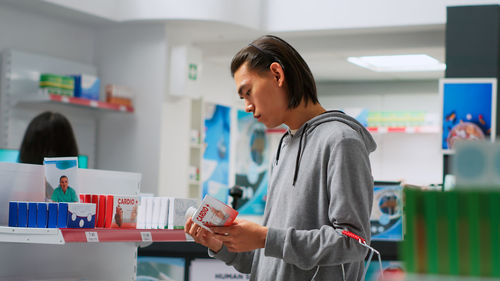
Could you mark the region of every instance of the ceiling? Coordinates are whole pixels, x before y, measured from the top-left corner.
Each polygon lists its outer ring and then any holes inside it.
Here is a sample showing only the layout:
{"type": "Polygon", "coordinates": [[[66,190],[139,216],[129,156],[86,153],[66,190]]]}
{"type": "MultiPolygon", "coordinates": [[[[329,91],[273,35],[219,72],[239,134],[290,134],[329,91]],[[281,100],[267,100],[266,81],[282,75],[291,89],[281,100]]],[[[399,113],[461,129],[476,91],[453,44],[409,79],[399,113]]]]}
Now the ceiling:
{"type": "MultiPolygon", "coordinates": [[[[384,80],[421,80],[438,79],[444,76],[444,71],[422,72],[401,72],[397,73],[383,72],[375,72],[347,62],[347,57],[354,56],[416,54],[426,54],[435,58],[441,62],[445,62],[445,25],[440,25],[422,27],[380,28],[353,30],[333,30],[298,32],[274,33],[291,43],[302,55],[310,67],[316,79],[320,81],[361,81],[384,80]]],[[[229,66],[232,56],[241,48],[264,33],[247,30],[241,30],[237,32],[232,28],[217,26],[208,27],[206,23],[200,28],[197,23],[184,23],[184,27],[176,29],[186,31],[190,30],[192,43],[201,48],[204,56],[208,61],[229,66]],[[203,30],[203,35],[198,36],[193,30],[199,31],[203,30]]]]}
{"type": "MultiPolygon", "coordinates": [[[[420,72],[380,73],[365,69],[347,62],[347,57],[353,56],[412,54],[427,54],[443,62],[445,61],[445,25],[431,25],[429,26],[416,26],[377,28],[284,32],[272,33],[288,41],[301,53],[313,72],[317,81],[325,81],[420,80],[438,79],[444,76],[444,71],[420,72]]],[[[226,23],[180,20],[160,22],[166,24],[169,43],[188,43],[198,47],[202,50],[204,59],[212,63],[228,66],[232,57],[239,49],[266,32],[226,23]]],[[[0,2],[9,5],[36,13],[84,24],[96,29],[106,26],[133,24],[141,24],[145,22],[134,22],[118,23],[64,8],[41,1],[25,0],[0,0],[0,2]]]]}

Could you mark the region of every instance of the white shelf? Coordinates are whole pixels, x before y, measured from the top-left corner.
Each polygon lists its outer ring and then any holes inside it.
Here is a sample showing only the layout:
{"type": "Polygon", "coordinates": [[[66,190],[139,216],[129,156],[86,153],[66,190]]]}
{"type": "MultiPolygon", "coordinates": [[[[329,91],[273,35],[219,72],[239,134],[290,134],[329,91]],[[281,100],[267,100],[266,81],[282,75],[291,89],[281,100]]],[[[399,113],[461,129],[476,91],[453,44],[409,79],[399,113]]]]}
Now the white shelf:
{"type": "Polygon", "coordinates": [[[16,102],[21,104],[26,103],[31,103],[48,102],[61,105],[68,106],[76,106],[76,107],[117,112],[134,113],[134,107],[103,102],[89,99],[66,96],[53,94],[50,94],[47,89],[39,89],[39,91],[16,100],[16,102]]]}
{"type": "Polygon", "coordinates": [[[190,148],[195,149],[204,149],[204,145],[202,144],[195,143],[191,143],[190,146],[190,148]]]}
{"type": "Polygon", "coordinates": [[[384,126],[380,127],[367,127],[367,130],[372,133],[384,134],[385,133],[396,133],[417,134],[431,134],[440,133],[440,128],[437,126],[409,126],[391,127],[384,126]]]}
{"type": "Polygon", "coordinates": [[[54,244],[63,244],[65,243],[64,239],[60,230],[55,228],[33,228],[11,227],[0,226],[0,242],[27,243],[54,244]]]}
{"type": "Polygon", "coordinates": [[[193,180],[189,180],[189,184],[192,185],[199,185],[202,183],[199,181],[193,180]]]}
{"type": "Polygon", "coordinates": [[[10,227],[0,226],[0,242],[21,243],[54,244],[79,243],[96,242],[163,242],[186,241],[186,236],[183,230],[144,229],[110,229],[106,228],[84,229],[33,228],[10,227]]]}

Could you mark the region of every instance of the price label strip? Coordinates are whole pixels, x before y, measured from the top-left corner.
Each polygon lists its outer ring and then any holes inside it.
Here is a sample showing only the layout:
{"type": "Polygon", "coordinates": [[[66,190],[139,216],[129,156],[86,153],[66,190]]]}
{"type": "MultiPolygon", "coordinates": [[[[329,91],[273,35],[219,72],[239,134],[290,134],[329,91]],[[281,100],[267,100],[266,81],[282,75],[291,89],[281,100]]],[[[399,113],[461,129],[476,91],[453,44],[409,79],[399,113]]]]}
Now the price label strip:
{"type": "Polygon", "coordinates": [[[151,232],[141,232],[141,237],[143,242],[152,242],[152,237],[151,232]]]}
{"type": "Polygon", "coordinates": [[[87,238],[87,242],[99,242],[98,233],[96,232],[85,232],[86,238],[87,238]]]}

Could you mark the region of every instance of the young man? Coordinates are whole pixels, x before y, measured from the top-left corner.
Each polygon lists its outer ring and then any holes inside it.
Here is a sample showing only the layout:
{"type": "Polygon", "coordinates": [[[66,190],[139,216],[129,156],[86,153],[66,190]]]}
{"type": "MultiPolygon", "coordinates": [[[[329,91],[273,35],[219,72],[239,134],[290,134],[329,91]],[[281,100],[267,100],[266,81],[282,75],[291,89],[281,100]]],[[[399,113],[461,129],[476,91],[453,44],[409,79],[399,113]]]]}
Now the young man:
{"type": "Polygon", "coordinates": [[[198,242],[208,247],[211,255],[235,267],[238,271],[251,274],[251,280],[361,280],[367,250],[354,239],[343,237],[339,230],[348,230],[370,241],[370,216],[373,194],[373,182],[368,154],[376,149],[376,144],[365,128],[354,119],[338,111],[326,111],[318,102],[315,83],[310,69],[295,49],[280,38],[268,35],[259,38],[238,52],[233,59],[231,69],[240,98],[244,100],[246,111],[252,113],[256,119],[271,128],[285,123],[289,129],[282,137],[271,168],[266,207],[262,226],[245,220],[238,220],[230,227],[213,227],[214,234],[206,231],[188,219],[185,230],[198,242]]]}

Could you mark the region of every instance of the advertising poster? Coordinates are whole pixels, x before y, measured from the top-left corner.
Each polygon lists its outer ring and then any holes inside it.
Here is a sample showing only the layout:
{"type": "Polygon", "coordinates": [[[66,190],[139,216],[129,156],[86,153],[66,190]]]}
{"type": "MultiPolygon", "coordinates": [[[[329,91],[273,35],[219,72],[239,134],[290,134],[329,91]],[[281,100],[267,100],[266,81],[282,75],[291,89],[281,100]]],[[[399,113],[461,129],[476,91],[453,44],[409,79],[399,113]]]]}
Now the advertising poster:
{"type": "Polygon", "coordinates": [[[203,185],[202,190],[202,199],[208,194],[225,203],[228,203],[229,178],[230,132],[230,107],[207,103],[205,106],[205,141],[206,147],[203,155],[202,168],[203,171],[202,176],[203,185]]]}
{"type": "Polygon", "coordinates": [[[189,270],[189,281],[214,281],[225,280],[223,281],[232,280],[250,280],[250,275],[238,272],[234,267],[226,265],[225,263],[219,260],[213,259],[194,259],[191,263],[189,270]]]}
{"type": "Polygon", "coordinates": [[[137,281],[155,281],[159,280],[178,281],[185,281],[185,262],[184,258],[158,257],[149,257],[139,256],[137,259],[137,281]]]}
{"type": "Polygon", "coordinates": [[[372,240],[386,240],[399,241],[403,239],[403,226],[402,228],[403,212],[402,187],[399,185],[387,185],[387,186],[375,184],[373,199],[372,211],[370,219],[371,227],[371,234],[372,240]]]}
{"type": "Polygon", "coordinates": [[[268,172],[270,165],[270,161],[277,148],[280,138],[285,131],[281,128],[268,130],[263,124],[256,121],[251,113],[240,110],[237,113],[237,126],[236,149],[237,153],[235,159],[235,184],[243,189],[243,196],[238,202],[237,211],[243,215],[262,215],[264,211],[267,192],[268,180],[268,172]]]}
{"type": "Polygon", "coordinates": [[[44,158],[46,201],[63,202],[79,202],[78,188],[77,184],[78,182],[77,178],[78,170],[78,157],[55,157],[53,158],[44,158]]]}
{"type": "Polygon", "coordinates": [[[495,132],[496,98],[496,79],[440,79],[440,93],[442,97],[442,130],[441,147],[445,152],[453,149],[454,143],[458,140],[494,140],[495,132]]]}

